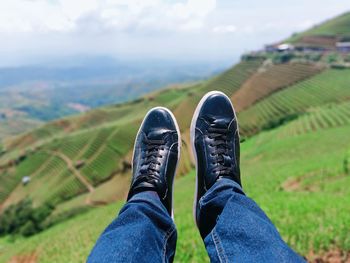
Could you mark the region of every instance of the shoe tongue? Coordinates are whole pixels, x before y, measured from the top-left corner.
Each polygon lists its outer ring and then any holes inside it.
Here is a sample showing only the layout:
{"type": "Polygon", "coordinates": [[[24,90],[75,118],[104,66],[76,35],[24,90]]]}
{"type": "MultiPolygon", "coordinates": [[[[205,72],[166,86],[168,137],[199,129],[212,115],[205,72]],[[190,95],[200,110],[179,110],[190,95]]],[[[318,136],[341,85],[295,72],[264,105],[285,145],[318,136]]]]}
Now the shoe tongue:
{"type": "Polygon", "coordinates": [[[147,137],[148,139],[153,140],[162,140],[164,137],[165,133],[169,132],[171,130],[163,129],[154,129],[156,130],[152,130],[148,132],[147,137]]]}
{"type": "Polygon", "coordinates": [[[209,120],[213,127],[218,128],[227,128],[231,120],[230,118],[223,118],[225,117],[218,118],[213,116],[209,116],[209,120]]]}

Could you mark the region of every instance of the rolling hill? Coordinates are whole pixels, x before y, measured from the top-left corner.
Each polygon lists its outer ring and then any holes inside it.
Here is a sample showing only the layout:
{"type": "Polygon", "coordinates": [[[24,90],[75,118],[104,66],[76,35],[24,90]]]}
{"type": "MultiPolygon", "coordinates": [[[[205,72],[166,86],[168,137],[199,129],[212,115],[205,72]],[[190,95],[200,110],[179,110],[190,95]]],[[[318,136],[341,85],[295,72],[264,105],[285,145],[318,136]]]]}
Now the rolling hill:
{"type": "MultiPolygon", "coordinates": [[[[45,220],[51,228],[28,238],[0,237],[0,262],[33,260],[40,262],[83,262],[99,234],[121,207],[129,186],[130,162],[134,138],[144,114],[152,107],[162,105],[172,110],[178,120],[183,137],[183,148],[178,177],[175,187],[175,218],[180,234],[176,262],[206,262],[206,253],[193,223],[191,209],[194,181],[193,160],[189,146],[189,125],[196,105],[204,94],[211,90],[220,90],[230,96],[237,110],[242,137],[241,166],[244,187],[248,194],[258,202],[277,226],[282,235],[294,249],[311,260],[316,260],[316,254],[339,252],[345,260],[350,259],[350,209],[349,175],[350,129],[350,68],[342,67],[338,68],[324,62],[290,60],[277,63],[267,57],[257,56],[244,60],[216,77],[191,85],[174,87],[151,93],[130,102],[100,108],[78,115],[54,121],[25,134],[3,140],[0,149],[0,208],[3,212],[10,206],[30,197],[36,208],[48,204],[55,209],[45,220]],[[22,184],[22,179],[28,175],[31,180],[27,185],[22,184]],[[118,204],[104,205],[114,201],[118,204]],[[60,222],[67,217],[73,218],[60,222]]],[[[343,30],[342,24],[350,22],[346,14],[317,27],[326,28],[336,35],[343,30]]]]}
{"type": "Polygon", "coordinates": [[[350,29],[349,24],[350,16],[350,12],[347,12],[335,18],[329,20],[306,31],[299,34],[297,34],[293,37],[294,41],[296,41],[302,37],[309,36],[325,36],[343,38],[350,37],[350,29]]]}
{"type": "Polygon", "coordinates": [[[304,32],[295,34],[290,38],[283,42],[291,43],[297,46],[305,46],[318,47],[330,49],[335,49],[337,42],[350,42],[350,12],[346,12],[346,13],[315,26],[312,28],[304,32]]]}

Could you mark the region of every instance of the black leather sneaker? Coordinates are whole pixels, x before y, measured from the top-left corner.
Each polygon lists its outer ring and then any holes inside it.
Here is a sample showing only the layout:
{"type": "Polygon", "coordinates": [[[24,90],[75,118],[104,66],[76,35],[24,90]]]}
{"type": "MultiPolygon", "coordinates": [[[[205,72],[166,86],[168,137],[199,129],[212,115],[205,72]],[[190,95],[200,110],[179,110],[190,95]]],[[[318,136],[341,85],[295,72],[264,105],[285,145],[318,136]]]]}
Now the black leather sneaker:
{"type": "Polygon", "coordinates": [[[173,182],[180,155],[180,148],[181,140],[178,125],[174,116],[168,109],[161,107],[157,107],[150,110],[145,117],[137,134],[135,142],[132,166],[133,174],[127,201],[135,194],[144,191],[157,191],[161,201],[164,205],[171,216],[173,207],[172,204],[173,182]]]}
{"type": "Polygon", "coordinates": [[[233,180],[241,185],[239,164],[240,160],[240,147],[238,126],[235,111],[229,98],[224,93],[217,91],[213,91],[206,94],[199,103],[194,114],[191,125],[191,141],[196,163],[197,174],[196,181],[196,188],[194,204],[194,217],[198,226],[197,204],[199,200],[216,181],[222,178],[227,178],[233,180]]]}

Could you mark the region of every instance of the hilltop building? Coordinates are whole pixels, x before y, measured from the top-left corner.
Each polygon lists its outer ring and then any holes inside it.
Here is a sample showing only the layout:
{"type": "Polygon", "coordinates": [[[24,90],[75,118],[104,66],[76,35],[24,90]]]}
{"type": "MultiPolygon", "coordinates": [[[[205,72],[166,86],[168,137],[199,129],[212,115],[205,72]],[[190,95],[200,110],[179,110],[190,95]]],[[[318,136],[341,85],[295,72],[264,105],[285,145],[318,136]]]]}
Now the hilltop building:
{"type": "Polygon", "coordinates": [[[265,47],[265,51],[268,52],[283,52],[292,51],[294,50],[294,46],[290,44],[286,43],[276,43],[278,44],[266,45],[265,47]]]}
{"type": "Polygon", "coordinates": [[[350,42],[338,42],[337,41],[336,46],[337,51],[345,53],[349,53],[350,51],[350,42]]]}

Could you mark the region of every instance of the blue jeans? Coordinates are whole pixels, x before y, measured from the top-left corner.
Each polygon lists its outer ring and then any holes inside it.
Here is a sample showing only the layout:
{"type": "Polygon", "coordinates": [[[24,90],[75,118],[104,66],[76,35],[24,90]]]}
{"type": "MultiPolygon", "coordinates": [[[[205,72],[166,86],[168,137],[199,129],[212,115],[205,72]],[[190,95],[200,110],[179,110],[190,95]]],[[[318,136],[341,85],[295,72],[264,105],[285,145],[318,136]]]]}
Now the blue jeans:
{"type": "MultiPolygon", "coordinates": [[[[240,186],[232,180],[226,179],[220,179],[213,185],[201,199],[199,203],[199,227],[211,262],[304,262],[306,261],[293,251],[282,239],[274,225],[256,203],[246,196],[240,186]]],[[[170,262],[174,259],[177,235],[175,224],[160,200],[156,192],[149,191],[137,194],[130,199],[121,210],[118,217],[113,221],[101,235],[87,260],[90,263],[135,262],[170,262]]]]}

